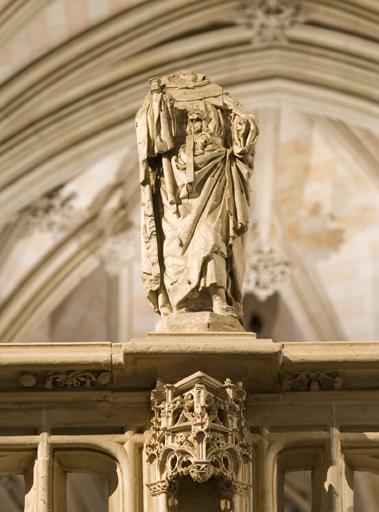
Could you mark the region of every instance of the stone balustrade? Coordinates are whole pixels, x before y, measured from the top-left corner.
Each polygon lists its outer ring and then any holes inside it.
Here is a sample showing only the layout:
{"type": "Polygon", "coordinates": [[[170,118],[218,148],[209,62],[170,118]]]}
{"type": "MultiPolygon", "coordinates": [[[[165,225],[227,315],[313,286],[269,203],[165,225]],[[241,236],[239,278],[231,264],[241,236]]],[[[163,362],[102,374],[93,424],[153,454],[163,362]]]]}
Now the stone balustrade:
{"type": "Polygon", "coordinates": [[[287,482],[289,473],[300,472],[308,479],[312,497],[312,511],[352,512],[354,504],[354,475],[361,471],[376,473],[379,469],[379,345],[373,342],[274,343],[270,340],[258,340],[250,333],[153,335],[123,343],[0,344],[0,474],[23,475],[25,487],[25,511],[67,512],[67,487],[72,474],[95,474],[106,483],[108,512],[129,512],[207,511],[259,512],[284,512],[286,494],[293,492],[287,482]]]}

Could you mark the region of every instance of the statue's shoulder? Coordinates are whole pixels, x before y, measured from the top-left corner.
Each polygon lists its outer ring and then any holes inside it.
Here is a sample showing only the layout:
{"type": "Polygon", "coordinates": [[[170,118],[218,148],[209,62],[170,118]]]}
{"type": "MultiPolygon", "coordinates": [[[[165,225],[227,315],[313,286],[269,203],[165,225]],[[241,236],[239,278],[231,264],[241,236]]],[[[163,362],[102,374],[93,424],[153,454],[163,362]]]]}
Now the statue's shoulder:
{"type": "Polygon", "coordinates": [[[223,88],[207,79],[205,75],[190,71],[183,71],[161,77],[162,82],[175,101],[180,102],[188,102],[209,99],[211,98],[218,99],[222,104],[223,88]]]}
{"type": "Polygon", "coordinates": [[[226,106],[232,110],[236,110],[240,112],[245,114],[249,114],[247,110],[239,101],[234,98],[232,94],[228,91],[224,91],[224,101],[226,106]]]}

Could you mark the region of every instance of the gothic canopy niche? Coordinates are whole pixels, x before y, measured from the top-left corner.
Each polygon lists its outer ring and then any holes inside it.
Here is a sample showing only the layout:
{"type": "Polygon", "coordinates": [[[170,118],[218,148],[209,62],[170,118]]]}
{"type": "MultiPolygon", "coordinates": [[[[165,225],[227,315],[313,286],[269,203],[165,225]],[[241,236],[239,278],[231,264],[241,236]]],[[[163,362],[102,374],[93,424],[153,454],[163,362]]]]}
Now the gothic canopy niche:
{"type": "Polygon", "coordinates": [[[249,487],[251,452],[252,448],[246,426],[244,414],[246,394],[240,383],[234,384],[227,378],[224,384],[202,372],[198,372],[174,384],[161,385],[152,392],[152,407],[154,415],[151,426],[150,437],[146,442],[145,449],[149,470],[149,487],[151,496],[163,498],[171,511],[179,504],[177,499],[181,478],[188,477],[198,484],[203,484],[211,480],[217,481],[221,510],[250,511],[250,491],[249,487]],[[239,503],[236,509],[234,501],[239,503]]]}

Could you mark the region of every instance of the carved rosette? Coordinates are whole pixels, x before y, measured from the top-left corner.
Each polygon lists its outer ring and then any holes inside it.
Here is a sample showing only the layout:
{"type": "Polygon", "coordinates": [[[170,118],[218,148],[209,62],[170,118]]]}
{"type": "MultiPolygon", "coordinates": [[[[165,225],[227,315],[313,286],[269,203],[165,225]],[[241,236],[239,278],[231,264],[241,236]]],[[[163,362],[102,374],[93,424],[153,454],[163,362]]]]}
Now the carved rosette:
{"type": "Polygon", "coordinates": [[[244,286],[245,293],[252,292],[259,300],[263,301],[280,289],[281,285],[287,280],[291,270],[290,263],[286,260],[274,249],[271,248],[266,250],[260,249],[255,250],[247,262],[244,286]]]}
{"type": "Polygon", "coordinates": [[[246,495],[249,483],[243,481],[247,475],[246,467],[251,459],[252,448],[249,438],[244,415],[245,392],[240,384],[235,385],[228,379],[223,384],[200,371],[173,385],[163,385],[152,392],[152,406],[154,414],[151,425],[150,436],[145,446],[145,450],[152,475],[149,487],[152,495],[163,493],[170,495],[180,482],[180,478],[188,476],[198,483],[203,483],[214,477],[219,481],[220,499],[231,499],[234,493],[246,495]]]}
{"type": "Polygon", "coordinates": [[[253,0],[251,21],[253,37],[253,44],[259,46],[278,43],[287,43],[287,38],[286,31],[294,25],[304,21],[300,13],[300,0],[253,0]]]}

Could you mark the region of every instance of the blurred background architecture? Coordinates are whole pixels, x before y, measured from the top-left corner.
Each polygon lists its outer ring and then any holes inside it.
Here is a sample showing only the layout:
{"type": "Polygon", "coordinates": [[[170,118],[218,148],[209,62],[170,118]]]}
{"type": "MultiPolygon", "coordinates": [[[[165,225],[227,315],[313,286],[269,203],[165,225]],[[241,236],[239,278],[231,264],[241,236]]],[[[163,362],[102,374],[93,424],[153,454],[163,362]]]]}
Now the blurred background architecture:
{"type": "MultiPolygon", "coordinates": [[[[259,120],[261,134],[257,149],[253,189],[252,224],[247,247],[248,261],[244,303],[247,329],[257,333],[257,337],[282,341],[379,340],[379,1],[373,0],[0,0],[0,341],[7,342],[125,341],[153,330],[157,319],[146,300],[139,275],[139,188],[134,116],[146,93],[148,78],[183,69],[199,71],[232,92],[259,120]]],[[[104,512],[94,504],[103,483],[90,480],[84,498],[82,481],[72,479],[69,512],[104,512]]],[[[373,512],[379,508],[378,476],[362,476],[357,478],[356,512],[373,512]]],[[[287,482],[287,512],[310,512],[306,471],[287,482]]],[[[21,484],[15,476],[0,476],[0,509],[9,512],[23,511],[21,484]]]]}

